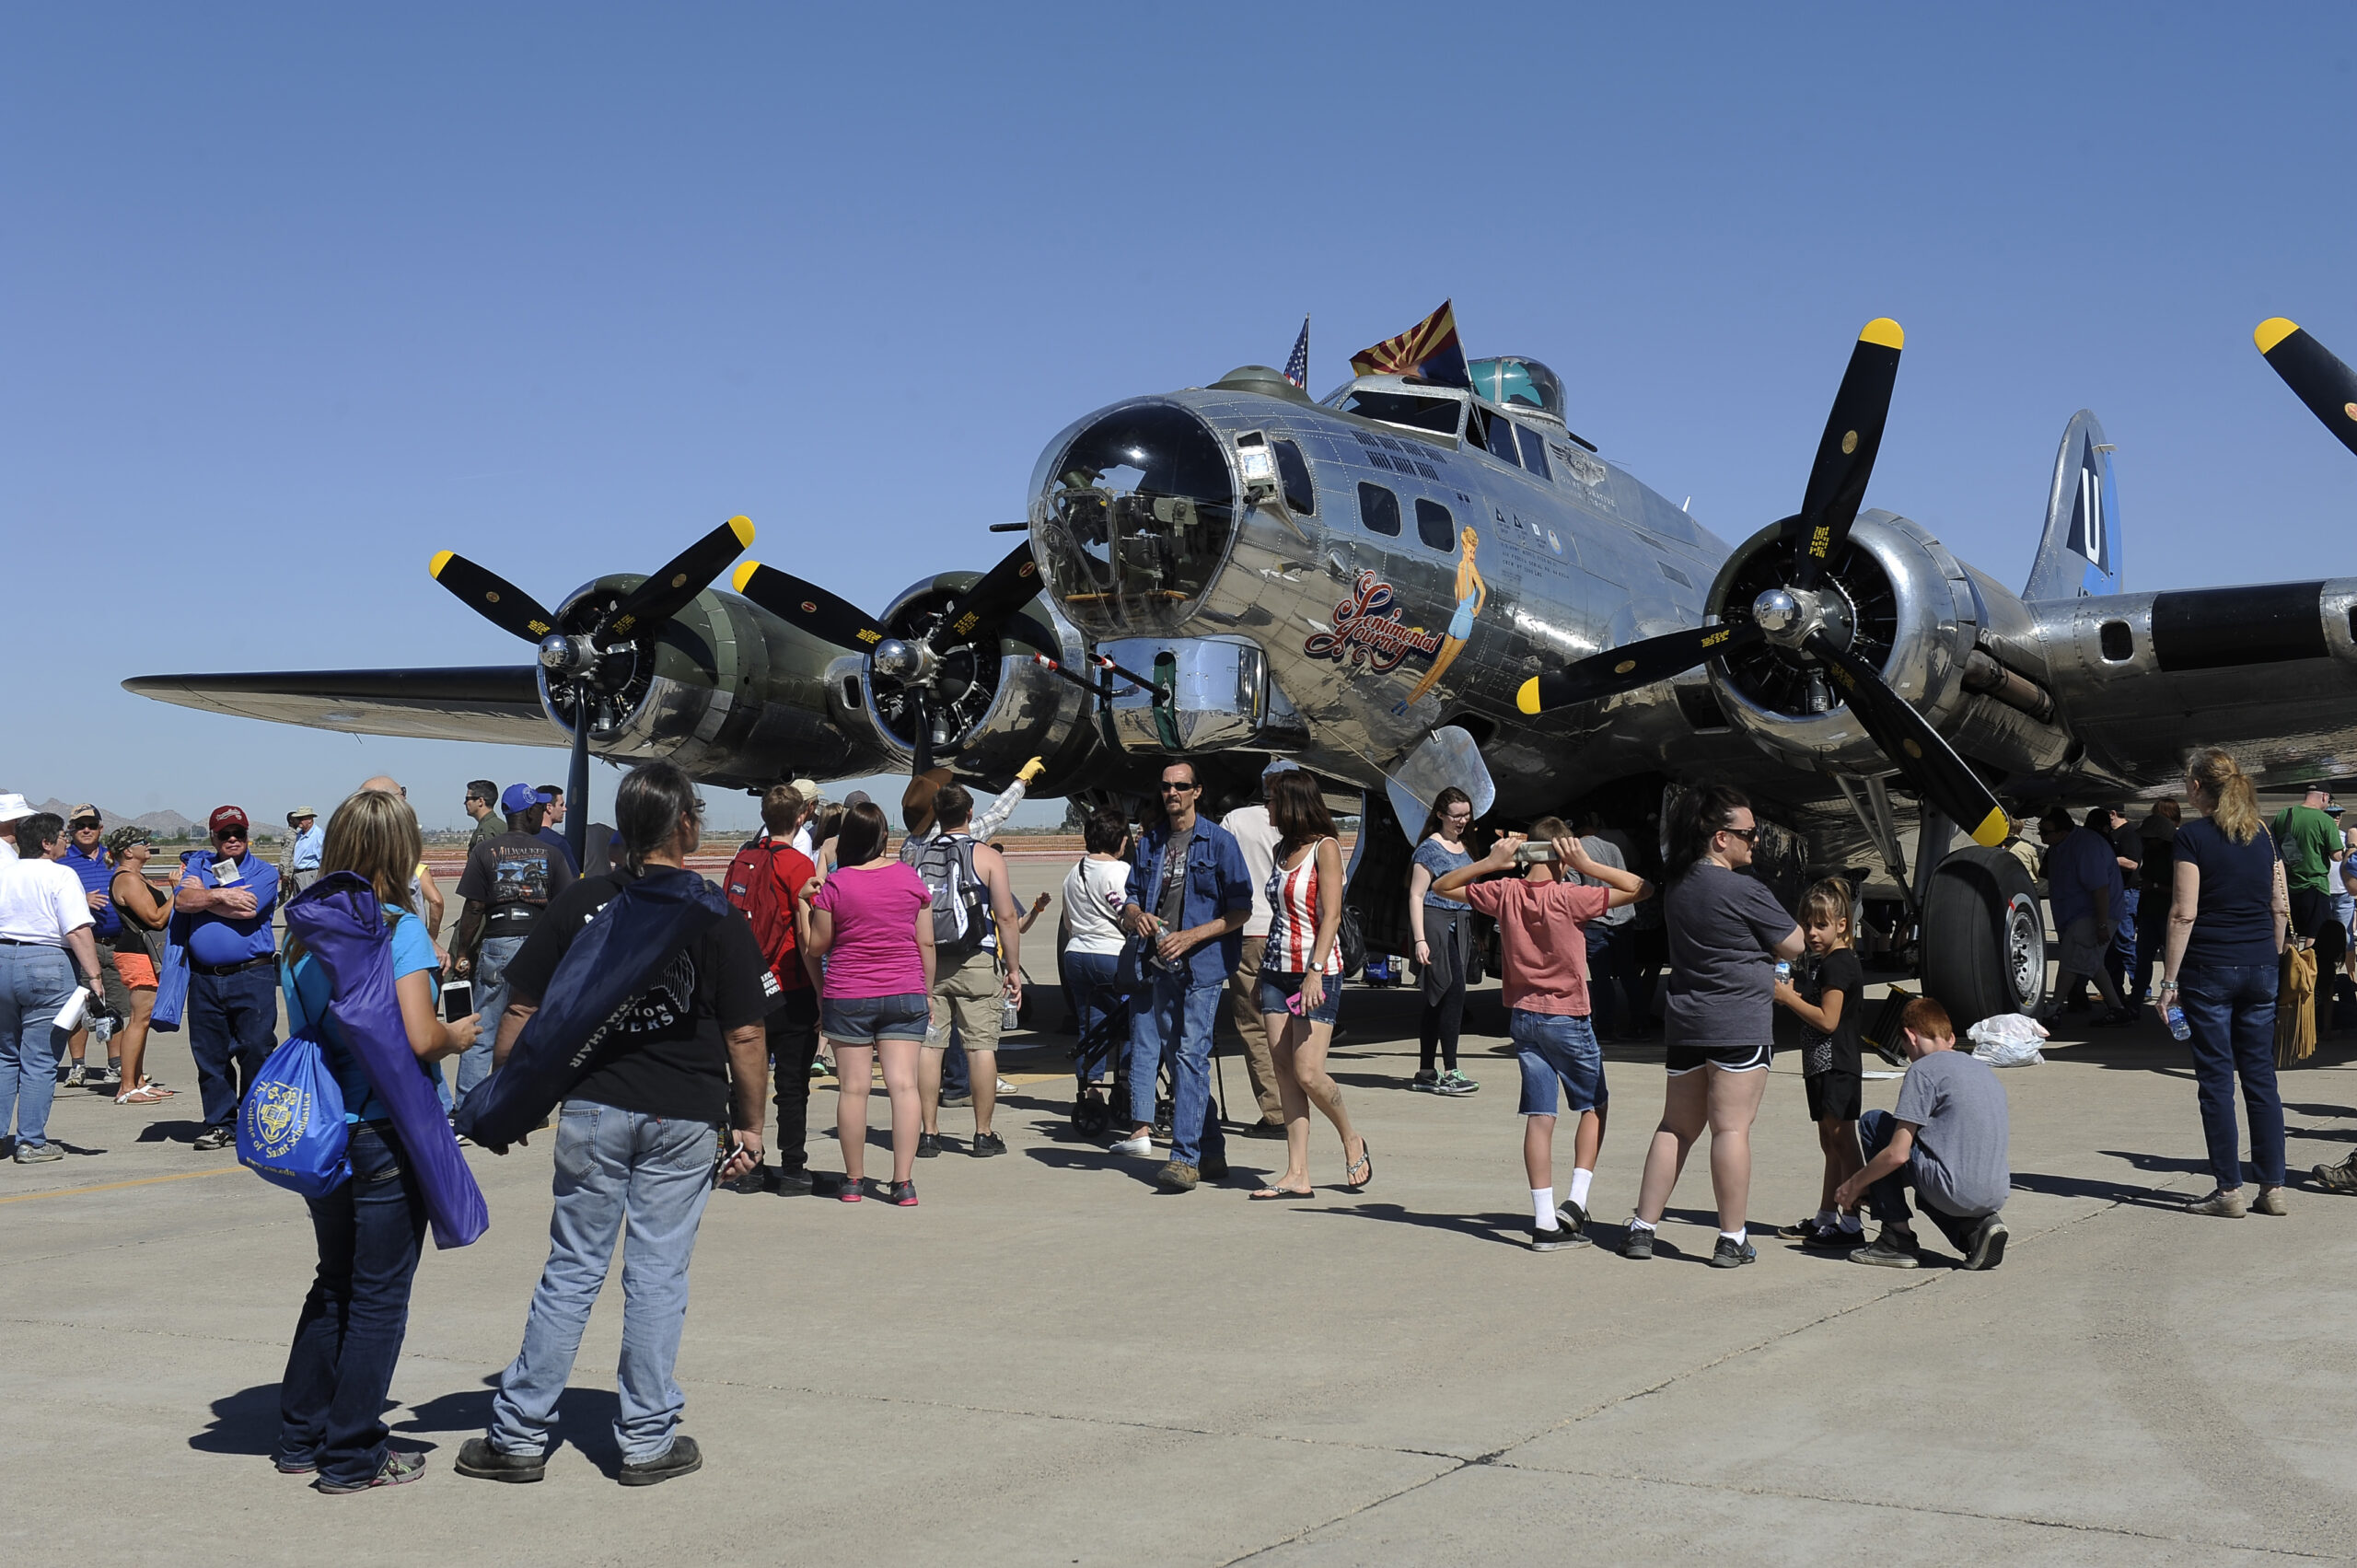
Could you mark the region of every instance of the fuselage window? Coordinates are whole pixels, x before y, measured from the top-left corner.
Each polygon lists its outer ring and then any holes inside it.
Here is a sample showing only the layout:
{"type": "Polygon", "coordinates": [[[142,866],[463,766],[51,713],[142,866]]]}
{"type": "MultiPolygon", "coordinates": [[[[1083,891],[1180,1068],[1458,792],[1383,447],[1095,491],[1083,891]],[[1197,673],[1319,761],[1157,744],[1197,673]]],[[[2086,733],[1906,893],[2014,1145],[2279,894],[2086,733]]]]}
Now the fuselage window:
{"type": "Polygon", "coordinates": [[[1352,392],[1341,405],[1344,411],[1382,423],[1424,430],[1454,437],[1457,435],[1460,418],[1466,405],[1454,399],[1436,399],[1395,392],[1363,390],[1352,392]]]}
{"type": "Polygon", "coordinates": [[[1315,494],[1306,463],[1297,445],[1288,439],[1274,442],[1274,450],[1287,506],[1297,515],[1311,516],[1315,515],[1315,494]]]}
{"type": "Polygon", "coordinates": [[[1452,513],[1446,506],[1427,499],[1419,498],[1415,503],[1419,537],[1424,544],[1437,551],[1453,552],[1458,543],[1452,513]]]}
{"type": "Polygon", "coordinates": [[[1386,487],[1362,482],[1357,488],[1362,522],[1369,531],[1387,536],[1398,536],[1401,531],[1401,517],[1397,496],[1386,487]]]}
{"type": "Polygon", "coordinates": [[[1520,444],[1523,466],[1542,479],[1551,478],[1545,450],[1545,441],[1536,431],[1518,425],[1513,425],[1520,444]]]}

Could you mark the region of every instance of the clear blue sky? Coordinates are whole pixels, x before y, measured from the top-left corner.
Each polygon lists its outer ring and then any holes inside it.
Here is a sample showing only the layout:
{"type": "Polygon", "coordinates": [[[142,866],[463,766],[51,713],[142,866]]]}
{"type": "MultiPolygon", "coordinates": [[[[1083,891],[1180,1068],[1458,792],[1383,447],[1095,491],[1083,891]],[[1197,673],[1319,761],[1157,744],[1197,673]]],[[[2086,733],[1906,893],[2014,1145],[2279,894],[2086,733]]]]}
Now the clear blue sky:
{"type": "Polygon", "coordinates": [[[923,572],[995,559],[1039,449],[1069,420],[1116,397],[1208,381],[1238,362],[1282,363],[1304,312],[1315,312],[1313,386],[1339,382],[1348,355],[1453,296],[1468,352],[1536,354],[1564,377],[1574,429],[1729,538],[1791,511],[1855,330],[1879,313],[1906,325],[1908,355],[1869,503],[1908,512],[2003,581],[2026,575],[2056,444],[2073,410],[2093,406],[2117,441],[2131,588],[2357,573],[2357,466],[2280,385],[2250,345],[2256,321],[2286,313],[2355,361],[2357,9],[1633,6],[1634,18],[1552,7],[1354,6],[666,8],[661,6],[14,7],[0,27],[0,134],[9,232],[0,250],[0,499],[15,587],[0,634],[11,687],[0,787],[197,814],[226,798],[272,817],[384,769],[404,778],[428,822],[455,821],[466,777],[561,777],[563,753],[349,738],[198,714],[130,697],[116,681],[149,671],[501,662],[525,653],[428,580],[427,557],[455,547],[552,599],[600,571],[645,570],[734,511],[755,519],[756,552],[876,607],[923,572]]]}

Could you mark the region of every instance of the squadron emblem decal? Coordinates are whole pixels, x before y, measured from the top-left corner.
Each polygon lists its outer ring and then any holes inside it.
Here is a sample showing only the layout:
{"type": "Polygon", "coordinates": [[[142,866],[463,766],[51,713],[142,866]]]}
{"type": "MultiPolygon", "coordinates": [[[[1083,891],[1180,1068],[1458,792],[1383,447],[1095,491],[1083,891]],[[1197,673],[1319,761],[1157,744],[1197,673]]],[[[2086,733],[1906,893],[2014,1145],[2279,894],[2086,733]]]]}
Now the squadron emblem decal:
{"type": "Polygon", "coordinates": [[[1441,635],[1406,627],[1394,608],[1396,588],[1372,570],[1362,570],[1356,576],[1352,596],[1334,604],[1332,630],[1313,633],[1303,644],[1304,654],[1383,673],[1395,669],[1411,653],[1436,655],[1443,642],[1441,635]]]}

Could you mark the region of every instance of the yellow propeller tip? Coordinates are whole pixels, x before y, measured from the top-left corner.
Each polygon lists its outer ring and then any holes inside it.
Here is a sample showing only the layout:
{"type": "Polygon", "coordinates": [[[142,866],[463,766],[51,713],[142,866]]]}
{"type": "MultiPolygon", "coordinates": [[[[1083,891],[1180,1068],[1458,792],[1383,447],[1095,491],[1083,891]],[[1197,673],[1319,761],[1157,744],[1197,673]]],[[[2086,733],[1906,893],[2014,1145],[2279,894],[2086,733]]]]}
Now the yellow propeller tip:
{"type": "Polygon", "coordinates": [[[1541,712],[1538,678],[1534,677],[1527,680],[1518,690],[1516,700],[1518,710],[1526,714],[1536,715],[1541,712]]]}
{"type": "Polygon", "coordinates": [[[761,563],[749,559],[743,562],[736,568],[731,576],[732,585],[738,593],[744,593],[747,584],[755,573],[761,569],[761,563]]]}
{"type": "Polygon", "coordinates": [[[755,529],[749,517],[740,515],[730,518],[728,524],[740,547],[749,547],[755,536],[755,529]]]}
{"type": "Polygon", "coordinates": [[[437,581],[448,563],[454,558],[455,552],[450,551],[442,551],[435,554],[431,559],[429,569],[430,575],[437,581]]]}
{"type": "Polygon", "coordinates": [[[2001,807],[1992,809],[1971,833],[1974,842],[1982,846],[1994,848],[2002,844],[2008,835],[2009,825],[2005,812],[2001,807]]]}
{"type": "Polygon", "coordinates": [[[2285,318],[2277,317],[2266,319],[2254,330],[2254,341],[2261,354],[2269,354],[2284,339],[2301,330],[2296,323],[2285,318]]]}
{"type": "Polygon", "coordinates": [[[1888,318],[1876,318],[1867,323],[1859,334],[1860,341],[1871,343],[1895,350],[1902,350],[1904,345],[1904,332],[1899,323],[1888,318]]]}

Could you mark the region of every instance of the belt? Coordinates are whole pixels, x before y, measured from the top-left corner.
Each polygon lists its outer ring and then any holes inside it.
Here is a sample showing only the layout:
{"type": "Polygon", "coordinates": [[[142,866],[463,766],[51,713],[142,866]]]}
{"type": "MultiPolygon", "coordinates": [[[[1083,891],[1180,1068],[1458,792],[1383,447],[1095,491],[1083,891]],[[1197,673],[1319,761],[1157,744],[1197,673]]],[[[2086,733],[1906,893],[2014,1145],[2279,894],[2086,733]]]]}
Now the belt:
{"type": "Polygon", "coordinates": [[[22,939],[0,937],[0,945],[16,946],[34,946],[58,947],[62,949],[62,944],[37,939],[22,939]]]}
{"type": "Polygon", "coordinates": [[[214,977],[222,977],[235,974],[263,964],[275,964],[275,955],[261,955],[235,964],[224,966],[210,965],[191,961],[190,968],[194,973],[214,977]]]}

